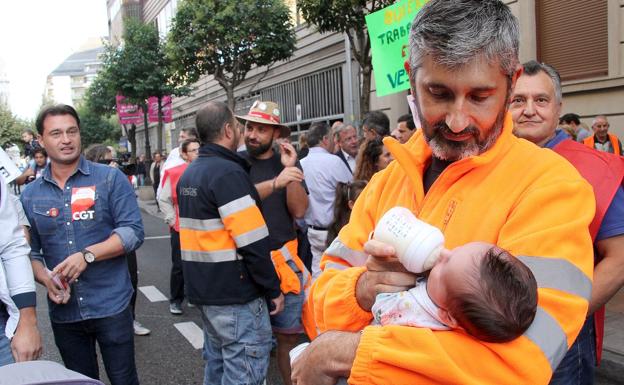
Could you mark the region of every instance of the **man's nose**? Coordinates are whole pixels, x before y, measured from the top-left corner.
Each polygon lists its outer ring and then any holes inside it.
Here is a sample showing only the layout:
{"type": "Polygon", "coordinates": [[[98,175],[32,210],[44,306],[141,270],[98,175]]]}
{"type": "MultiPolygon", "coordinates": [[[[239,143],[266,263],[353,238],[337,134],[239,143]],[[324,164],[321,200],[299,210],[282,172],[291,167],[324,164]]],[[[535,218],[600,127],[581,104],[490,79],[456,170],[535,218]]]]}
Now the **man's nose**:
{"type": "Polygon", "coordinates": [[[533,101],[534,100],[528,99],[526,102],[523,112],[524,115],[527,116],[531,116],[535,115],[535,105],[533,101]]]}
{"type": "Polygon", "coordinates": [[[63,132],[61,138],[63,143],[67,143],[71,141],[71,138],[69,133],[67,132],[63,132]]]}
{"type": "Polygon", "coordinates": [[[454,105],[452,110],[446,117],[445,121],[450,130],[455,133],[459,133],[463,131],[469,124],[470,120],[468,113],[466,113],[463,101],[457,101],[454,105]]]}

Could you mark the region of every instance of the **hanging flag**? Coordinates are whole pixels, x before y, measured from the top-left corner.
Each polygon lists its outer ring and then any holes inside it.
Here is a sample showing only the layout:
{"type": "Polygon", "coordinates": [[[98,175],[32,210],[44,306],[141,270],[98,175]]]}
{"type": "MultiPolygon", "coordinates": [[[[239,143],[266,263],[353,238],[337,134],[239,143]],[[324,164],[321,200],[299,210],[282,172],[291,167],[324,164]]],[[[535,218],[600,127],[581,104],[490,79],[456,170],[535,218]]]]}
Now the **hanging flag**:
{"type": "MultiPolygon", "coordinates": [[[[166,95],[162,97],[162,106],[163,122],[167,123],[171,123],[173,120],[172,99],[171,95],[166,95]]],[[[153,96],[148,99],[148,122],[158,122],[158,97],[153,96]]]]}
{"type": "Polygon", "coordinates": [[[122,95],[116,95],[116,106],[120,124],[139,124],[143,123],[143,114],[142,110],[138,105],[134,104],[126,104],[125,101],[126,97],[122,95]]]}

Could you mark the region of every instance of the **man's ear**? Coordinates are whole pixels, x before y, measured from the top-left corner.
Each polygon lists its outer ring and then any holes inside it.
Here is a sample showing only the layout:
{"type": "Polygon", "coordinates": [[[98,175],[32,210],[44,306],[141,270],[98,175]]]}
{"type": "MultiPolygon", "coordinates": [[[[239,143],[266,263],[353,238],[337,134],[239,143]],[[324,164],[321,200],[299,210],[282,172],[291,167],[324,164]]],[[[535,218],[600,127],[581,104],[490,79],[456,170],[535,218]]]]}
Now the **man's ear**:
{"type": "Polygon", "coordinates": [[[511,78],[511,88],[512,92],[518,79],[522,74],[524,70],[523,69],[522,65],[518,64],[511,78]]]}
{"type": "Polygon", "coordinates": [[[231,122],[226,122],[224,128],[224,134],[227,139],[229,139],[233,138],[233,128],[231,122]]]}
{"type": "Polygon", "coordinates": [[[42,135],[38,134],[37,133],[36,139],[40,146],[45,149],[45,146],[43,142],[43,138],[42,135]]]}
{"type": "Polygon", "coordinates": [[[442,308],[438,309],[438,315],[440,319],[444,323],[450,327],[453,328],[460,328],[457,321],[456,320],[446,309],[440,309],[442,308]]]}

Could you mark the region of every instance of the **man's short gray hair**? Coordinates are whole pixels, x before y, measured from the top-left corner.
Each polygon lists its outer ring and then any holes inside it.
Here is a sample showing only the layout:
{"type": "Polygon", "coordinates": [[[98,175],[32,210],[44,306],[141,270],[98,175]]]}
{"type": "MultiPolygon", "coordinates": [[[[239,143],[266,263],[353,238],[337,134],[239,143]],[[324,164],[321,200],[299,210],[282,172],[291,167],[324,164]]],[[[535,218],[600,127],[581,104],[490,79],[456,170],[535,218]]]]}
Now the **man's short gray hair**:
{"type": "Polygon", "coordinates": [[[553,67],[549,65],[544,63],[540,63],[534,60],[531,60],[523,64],[523,74],[529,76],[535,76],[540,72],[544,72],[552,81],[555,93],[556,102],[560,103],[562,100],[562,94],[561,81],[560,76],[557,70],[553,67]]]}
{"type": "Polygon", "coordinates": [[[592,127],[597,123],[599,119],[601,119],[607,122],[608,124],[608,120],[606,115],[597,115],[592,121],[592,127]]]}
{"type": "Polygon", "coordinates": [[[417,70],[422,64],[425,57],[430,56],[436,64],[452,69],[457,69],[469,63],[481,54],[490,63],[498,62],[503,73],[507,76],[512,76],[518,64],[519,38],[519,29],[518,22],[507,5],[498,0],[431,0],[420,11],[416,16],[411,26],[410,41],[410,58],[411,76],[415,76],[417,70]]]}
{"type": "Polygon", "coordinates": [[[342,123],[333,128],[333,134],[336,141],[340,139],[340,135],[341,133],[347,131],[348,129],[355,128],[351,125],[349,124],[342,123]]]}

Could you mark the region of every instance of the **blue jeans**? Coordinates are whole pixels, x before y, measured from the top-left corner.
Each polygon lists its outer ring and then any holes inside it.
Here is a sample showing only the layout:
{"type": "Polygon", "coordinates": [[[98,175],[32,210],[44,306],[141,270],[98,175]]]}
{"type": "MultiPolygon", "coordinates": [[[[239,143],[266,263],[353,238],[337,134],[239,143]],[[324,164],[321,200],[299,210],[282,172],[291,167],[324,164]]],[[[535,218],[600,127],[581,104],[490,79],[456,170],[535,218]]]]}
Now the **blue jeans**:
{"type": "Polygon", "coordinates": [[[258,385],[262,384],[267,373],[272,341],[271,327],[265,298],[258,298],[245,304],[237,305],[211,306],[201,306],[202,315],[204,326],[204,358],[206,363],[204,373],[204,385],[258,385]]]}
{"type": "Polygon", "coordinates": [[[555,371],[550,382],[551,385],[590,385],[594,383],[594,373],[596,365],[595,331],[594,326],[594,316],[590,315],[586,320],[577,338],[555,371]]]}
{"type": "Polygon", "coordinates": [[[8,318],[8,315],[5,309],[1,308],[4,306],[0,306],[0,366],[11,364],[15,362],[12,353],[11,346],[11,342],[6,336],[5,332],[6,322],[8,318]]]}
{"type": "Polygon", "coordinates": [[[112,385],[139,385],[135,362],[134,349],[133,319],[130,308],[128,306],[125,310],[113,316],[70,323],[58,323],[52,322],[52,327],[56,344],[66,367],[92,378],[99,379],[99,372],[95,342],[99,345],[106,372],[112,385]]]}
{"type": "Polygon", "coordinates": [[[272,328],[275,333],[288,334],[300,334],[304,332],[302,320],[302,309],[305,297],[305,292],[303,286],[303,274],[299,270],[294,262],[288,260],[288,264],[296,273],[300,283],[300,288],[301,290],[299,294],[289,293],[284,295],[284,307],[283,311],[270,317],[272,328]]]}

